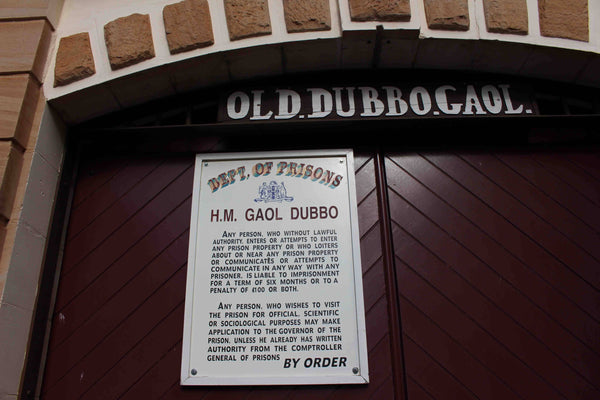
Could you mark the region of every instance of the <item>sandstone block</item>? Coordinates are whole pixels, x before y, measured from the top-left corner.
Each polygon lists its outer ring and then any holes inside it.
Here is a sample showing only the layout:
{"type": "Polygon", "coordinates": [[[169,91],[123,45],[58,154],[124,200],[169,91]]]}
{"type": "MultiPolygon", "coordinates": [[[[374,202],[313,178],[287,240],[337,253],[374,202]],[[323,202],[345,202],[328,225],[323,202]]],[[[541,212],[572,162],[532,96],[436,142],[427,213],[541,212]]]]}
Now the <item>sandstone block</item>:
{"type": "Polygon", "coordinates": [[[539,0],[538,3],[540,23],[540,29],[543,36],[563,38],[589,42],[589,23],[588,0],[539,0]]]}
{"type": "Polygon", "coordinates": [[[94,60],[91,48],[89,34],[84,32],[70,36],[61,38],[56,56],[55,75],[55,79],[54,86],[62,86],[88,77],[96,73],[95,68],[94,60]]]}
{"type": "Polygon", "coordinates": [[[18,21],[4,22],[0,23],[0,74],[15,73],[21,73],[26,71],[30,71],[36,76],[39,81],[43,81],[45,65],[47,58],[49,45],[52,37],[52,31],[50,25],[44,20],[33,20],[31,21],[18,21]]]}
{"type": "Polygon", "coordinates": [[[214,39],[210,12],[207,0],[186,0],[181,2],[165,6],[163,10],[163,17],[165,26],[165,30],[170,52],[171,54],[175,54],[209,46],[214,44],[214,39]]]}
{"type": "Polygon", "coordinates": [[[349,0],[350,14],[352,21],[390,21],[394,22],[409,21],[411,17],[410,2],[409,0],[349,0]]]}
{"type": "Polygon", "coordinates": [[[329,0],[283,0],[286,28],[289,33],[331,30],[331,16],[329,4],[329,0]]]}
{"type": "Polygon", "coordinates": [[[464,31],[468,30],[470,22],[469,17],[468,4],[467,0],[424,0],[425,9],[428,26],[430,29],[464,31]]]}
{"type": "Polygon", "coordinates": [[[253,37],[267,35],[271,34],[270,18],[267,0],[224,0],[225,9],[230,39],[233,41],[253,37]]]}
{"type": "Polygon", "coordinates": [[[19,181],[19,176],[21,171],[23,160],[23,154],[17,149],[13,145],[10,141],[0,141],[0,215],[4,220],[9,220],[11,215],[14,200],[19,181]]]}
{"type": "Polygon", "coordinates": [[[18,121],[22,110],[29,80],[28,74],[21,74],[17,75],[12,75],[0,76],[0,139],[13,139],[16,133],[18,121]]]}
{"type": "Polygon", "coordinates": [[[0,76],[0,139],[16,140],[23,148],[27,148],[30,134],[37,110],[37,105],[41,94],[39,83],[32,77],[28,74],[0,76]]]}
{"type": "Polygon", "coordinates": [[[46,18],[55,30],[58,26],[58,22],[65,0],[2,0],[0,3],[0,20],[39,19],[46,18]]]}
{"type": "Polygon", "coordinates": [[[528,33],[528,13],[526,0],[485,0],[483,1],[486,24],[488,32],[501,33],[507,33],[525,35],[528,33]]]}
{"type": "Polygon", "coordinates": [[[107,47],[110,64],[113,70],[123,68],[153,58],[155,55],[153,43],[149,15],[133,14],[130,16],[119,18],[106,24],[104,28],[105,42],[107,47]]]}

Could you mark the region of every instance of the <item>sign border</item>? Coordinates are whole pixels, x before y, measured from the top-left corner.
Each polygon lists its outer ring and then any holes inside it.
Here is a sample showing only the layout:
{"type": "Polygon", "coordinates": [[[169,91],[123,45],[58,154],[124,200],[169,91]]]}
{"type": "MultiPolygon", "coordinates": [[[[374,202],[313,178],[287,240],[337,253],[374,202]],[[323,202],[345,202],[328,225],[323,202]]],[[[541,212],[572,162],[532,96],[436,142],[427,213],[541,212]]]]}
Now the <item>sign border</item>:
{"type": "Polygon", "coordinates": [[[270,152],[210,153],[196,154],[193,187],[186,285],[180,386],[202,386],[281,385],[361,384],[369,383],[368,359],[362,278],[360,247],[354,165],[353,149],[331,149],[325,150],[276,151],[270,152]],[[336,157],[345,157],[348,182],[348,189],[352,243],[352,252],[354,283],[354,295],[356,311],[356,323],[358,347],[359,371],[354,375],[350,376],[328,375],[322,371],[314,376],[287,376],[283,377],[254,375],[241,377],[196,376],[191,374],[190,358],[191,344],[194,288],[196,244],[198,228],[199,202],[203,163],[207,161],[240,160],[253,160],[269,158],[279,158],[302,157],[311,158],[336,157]]]}

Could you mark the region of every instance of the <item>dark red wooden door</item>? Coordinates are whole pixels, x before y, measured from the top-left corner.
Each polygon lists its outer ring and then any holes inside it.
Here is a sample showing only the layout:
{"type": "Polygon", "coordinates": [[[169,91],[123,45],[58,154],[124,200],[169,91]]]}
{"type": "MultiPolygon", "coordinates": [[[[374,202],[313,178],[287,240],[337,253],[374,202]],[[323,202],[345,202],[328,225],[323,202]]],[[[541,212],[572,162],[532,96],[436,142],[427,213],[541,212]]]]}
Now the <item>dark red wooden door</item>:
{"type": "Polygon", "coordinates": [[[389,153],[386,162],[388,190],[401,316],[408,399],[600,399],[600,151],[563,149],[554,151],[522,152],[453,152],[389,153]]]}
{"type": "Polygon", "coordinates": [[[42,392],[42,399],[145,399],[305,399],[393,399],[395,380],[392,365],[392,343],[388,313],[389,302],[381,248],[381,230],[375,174],[375,161],[371,154],[357,154],[355,163],[358,200],[371,383],[367,386],[351,386],[223,388],[182,388],[179,384],[187,254],[194,156],[118,157],[86,154],[75,189],[53,322],[42,392]]]}
{"type": "MultiPolygon", "coordinates": [[[[520,152],[399,152],[380,157],[374,153],[356,153],[356,177],[371,384],[364,386],[182,388],[179,384],[188,239],[194,155],[119,156],[84,153],[74,192],[42,388],[42,399],[321,399],[600,399],[600,150],[564,150],[556,151],[520,152]]],[[[211,151],[209,145],[197,151],[211,151]]]]}

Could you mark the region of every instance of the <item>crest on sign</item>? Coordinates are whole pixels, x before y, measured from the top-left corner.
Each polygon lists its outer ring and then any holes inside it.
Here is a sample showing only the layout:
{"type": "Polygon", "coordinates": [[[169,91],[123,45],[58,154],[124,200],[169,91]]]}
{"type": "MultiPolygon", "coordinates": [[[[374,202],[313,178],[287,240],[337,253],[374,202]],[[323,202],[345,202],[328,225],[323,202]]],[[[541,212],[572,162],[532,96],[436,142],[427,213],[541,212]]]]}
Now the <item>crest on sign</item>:
{"type": "Polygon", "coordinates": [[[287,190],[282,182],[278,185],[276,181],[272,181],[268,184],[265,182],[259,186],[258,191],[259,197],[253,200],[256,202],[263,202],[267,203],[272,202],[280,202],[285,201],[290,202],[294,200],[294,198],[287,195],[287,190]]]}

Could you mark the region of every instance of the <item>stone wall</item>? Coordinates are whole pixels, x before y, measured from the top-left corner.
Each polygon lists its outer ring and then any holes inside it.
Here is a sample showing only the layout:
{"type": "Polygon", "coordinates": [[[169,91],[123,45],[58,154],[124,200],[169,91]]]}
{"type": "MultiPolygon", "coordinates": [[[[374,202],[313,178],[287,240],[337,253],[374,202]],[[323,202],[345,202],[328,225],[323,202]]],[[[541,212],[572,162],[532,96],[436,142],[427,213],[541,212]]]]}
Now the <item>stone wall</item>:
{"type": "MultiPolygon", "coordinates": [[[[17,399],[30,333],[36,298],[41,260],[43,256],[48,220],[30,224],[22,215],[27,191],[38,184],[44,184],[48,175],[58,176],[59,164],[46,169],[44,157],[35,150],[38,139],[38,132],[46,102],[42,89],[53,32],[57,25],[63,1],[25,1],[8,0],[0,2],[0,330],[0,399],[17,399]],[[30,182],[33,175],[39,182],[30,182]]],[[[52,207],[54,186],[44,193],[38,192],[48,207],[52,207]]]]}
{"type": "Polygon", "coordinates": [[[600,87],[599,67],[600,39],[600,5],[583,0],[314,0],[227,0],[139,1],[109,0],[105,2],[106,11],[72,0],[67,0],[62,21],[57,33],[60,38],[51,58],[45,93],[68,123],[74,123],[149,100],[209,85],[215,85],[234,80],[292,72],[354,68],[428,68],[469,70],[526,75],[600,87]],[[549,58],[560,59],[550,69],[542,66],[549,58]]]}

